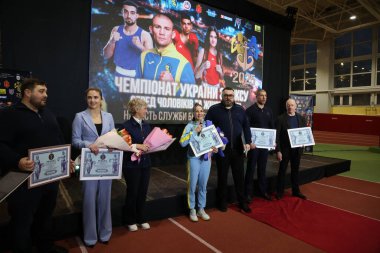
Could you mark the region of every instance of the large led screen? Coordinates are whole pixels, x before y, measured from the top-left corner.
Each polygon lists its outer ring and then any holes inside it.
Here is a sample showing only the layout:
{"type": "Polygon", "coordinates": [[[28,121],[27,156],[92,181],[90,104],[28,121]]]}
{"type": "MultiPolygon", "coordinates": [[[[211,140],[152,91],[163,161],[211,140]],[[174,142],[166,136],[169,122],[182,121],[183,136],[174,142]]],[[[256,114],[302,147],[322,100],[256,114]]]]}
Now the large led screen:
{"type": "Polygon", "coordinates": [[[184,123],[192,118],[192,109],[195,102],[201,103],[206,110],[214,104],[220,102],[223,87],[234,87],[236,102],[246,107],[255,102],[255,91],[262,87],[262,75],[264,50],[263,43],[263,26],[253,21],[242,18],[230,13],[193,1],[161,0],[102,1],[94,0],[92,4],[89,79],[89,86],[99,87],[103,92],[104,102],[103,109],[113,114],[115,121],[120,123],[130,118],[126,105],[131,98],[138,97],[148,102],[149,112],[146,119],[153,123],[184,123]]]}

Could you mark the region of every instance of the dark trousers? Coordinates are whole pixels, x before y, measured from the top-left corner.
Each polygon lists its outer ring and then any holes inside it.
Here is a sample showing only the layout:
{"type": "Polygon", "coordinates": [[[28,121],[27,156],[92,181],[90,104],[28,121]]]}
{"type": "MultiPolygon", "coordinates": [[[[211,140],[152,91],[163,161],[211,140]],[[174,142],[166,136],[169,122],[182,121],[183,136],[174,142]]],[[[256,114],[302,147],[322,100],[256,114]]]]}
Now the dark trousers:
{"type": "Polygon", "coordinates": [[[267,193],[266,170],[267,161],[268,157],[268,149],[263,149],[256,148],[249,151],[248,154],[247,166],[245,176],[245,186],[244,190],[245,196],[253,196],[253,192],[254,186],[253,184],[254,180],[254,175],[257,164],[257,176],[258,180],[259,192],[262,196],[267,193]]]}
{"type": "Polygon", "coordinates": [[[223,157],[216,155],[217,173],[217,192],[219,204],[221,207],[225,207],[227,204],[227,189],[228,173],[230,166],[231,168],[232,174],[234,182],[237,199],[240,204],[245,204],[245,197],[243,193],[244,189],[244,154],[232,149],[227,147],[223,152],[225,156],[223,157]]]}
{"type": "Polygon", "coordinates": [[[58,190],[58,182],[54,182],[49,184],[30,189],[28,189],[26,182],[22,185],[11,194],[8,199],[8,211],[11,218],[10,223],[10,233],[12,252],[32,252],[32,241],[34,241],[40,253],[41,252],[48,252],[53,245],[53,241],[51,227],[51,219],[55,207],[58,190]]]}
{"type": "Polygon", "coordinates": [[[145,223],[146,219],[144,213],[146,198],[147,193],[149,184],[151,168],[147,167],[145,168],[123,168],[123,172],[127,186],[125,204],[124,209],[125,221],[127,225],[140,224],[145,223]]]}
{"type": "Polygon", "coordinates": [[[290,161],[291,167],[291,176],[292,194],[296,194],[300,192],[299,185],[299,170],[301,154],[302,153],[300,148],[291,148],[287,149],[282,150],[282,160],[280,163],[278,174],[277,183],[277,193],[281,195],[284,193],[284,188],[286,172],[289,161],[290,161]]]}

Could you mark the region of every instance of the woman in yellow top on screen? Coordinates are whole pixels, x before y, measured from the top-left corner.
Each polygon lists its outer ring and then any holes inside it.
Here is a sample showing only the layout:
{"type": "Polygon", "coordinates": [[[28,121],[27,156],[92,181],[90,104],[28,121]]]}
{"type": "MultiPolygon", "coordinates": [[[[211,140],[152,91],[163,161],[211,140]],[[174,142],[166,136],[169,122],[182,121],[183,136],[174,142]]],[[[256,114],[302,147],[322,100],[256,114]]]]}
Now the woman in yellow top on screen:
{"type": "Polygon", "coordinates": [[[210,26],[207,31],[205,39],[204,48],[201,48],[198,55],[195,70],[195,79],[201,79],[203,85],[209,85],[213,87],[219,87],[224,86],[222,81],[224,75],[222,65],[222,54],[218,44],[218,32],[215,26],[210,26]]]}

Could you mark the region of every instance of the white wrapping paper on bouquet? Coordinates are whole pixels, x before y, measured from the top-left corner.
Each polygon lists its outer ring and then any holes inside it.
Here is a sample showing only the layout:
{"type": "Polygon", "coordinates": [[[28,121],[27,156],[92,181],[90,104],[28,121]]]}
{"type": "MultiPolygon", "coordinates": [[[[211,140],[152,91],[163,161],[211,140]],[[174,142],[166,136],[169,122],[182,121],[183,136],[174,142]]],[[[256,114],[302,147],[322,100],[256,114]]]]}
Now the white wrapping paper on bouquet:
{"type": "Polygon", "coordinates": [[[99,137],[95,142],[96,145],[101,148],[111,148],[120,150],[124,151],[128,151],[137,153],[139,152],[136,148],[136,144],[132,144],[130,147],[127,143],[117,132],[115,128],[113,130],[99,137]]]}

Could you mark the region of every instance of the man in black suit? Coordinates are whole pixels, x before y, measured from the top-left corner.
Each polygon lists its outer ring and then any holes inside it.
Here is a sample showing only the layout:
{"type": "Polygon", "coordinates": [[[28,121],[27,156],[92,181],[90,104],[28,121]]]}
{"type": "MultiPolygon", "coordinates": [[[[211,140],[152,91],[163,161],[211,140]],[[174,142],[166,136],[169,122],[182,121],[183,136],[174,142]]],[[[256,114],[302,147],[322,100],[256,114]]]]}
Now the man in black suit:
{"type": "Polygon", "coordinates": [[[292,195],[303,199],[307,197],[300,192],[298,178],[299,180],[299,172],[300,160],[302,152],[302,147],[296,148],[291,148],[287,129],[306,127],[306,121],[300,114],[296,113],[296,109],[297,105],[294,99],[288,99],[286,102],[286,106],[287,112],[279,116],[277,120],[276,147],[277,154],[277,158],[280,162],[277,181],[277,190],[276,199],[282,199],[284,192],[284,184],[287,166],[290,160],[291,168],[291,175],[292,195]]]}

